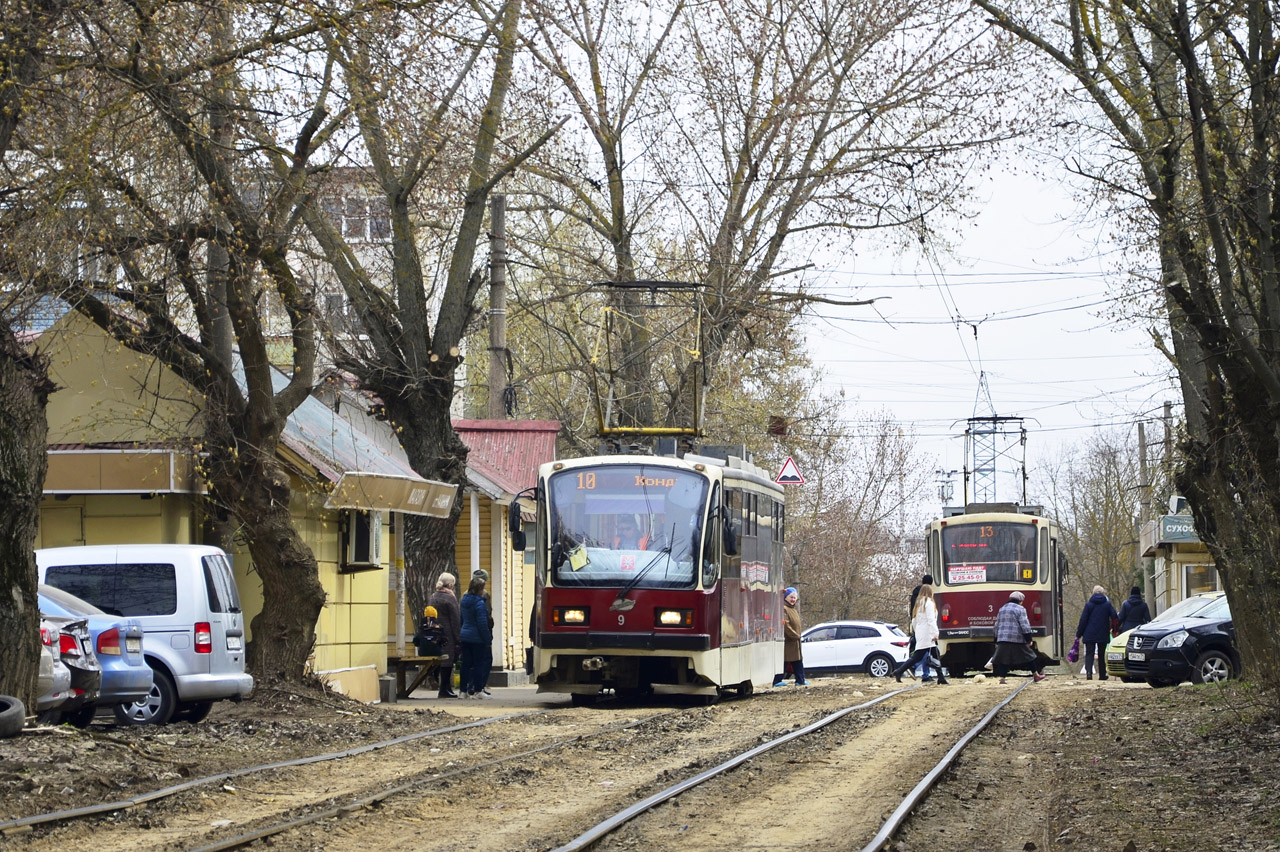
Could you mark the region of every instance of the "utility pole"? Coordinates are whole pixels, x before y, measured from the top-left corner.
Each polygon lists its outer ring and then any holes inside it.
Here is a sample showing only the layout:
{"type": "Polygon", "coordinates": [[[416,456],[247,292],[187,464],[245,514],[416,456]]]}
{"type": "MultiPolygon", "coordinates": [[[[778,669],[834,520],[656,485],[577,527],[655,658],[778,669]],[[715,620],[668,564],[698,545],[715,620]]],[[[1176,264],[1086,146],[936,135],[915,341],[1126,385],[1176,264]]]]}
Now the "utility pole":
{"type": "Polygon", "coordinates": [[[1144,596],[1153,610],[1152,614],[1158,614],[1154,611],[1157,604],[1153,592],[1153,579],[1145,566],[1145,558],[1142,551],[1142,530],[1145,523],[1151,519],[1151,482],[1147,456],[1147,446],[1144,422],[1138,421],[1138,432],[1140,478],[1139,489],[1140,504],[1136,526],[1136,567],[1143,579],[1144,596]]]}
{"type": "Polygon", "coordinates": [[[505,196],[493,195],[491,199],[490,272],[489,388],[488,401],[488,418],[496,420],[505,419],[507,413],[504,401],[504,393],[506,386],[506,255],[505,232],[505,196]]]}

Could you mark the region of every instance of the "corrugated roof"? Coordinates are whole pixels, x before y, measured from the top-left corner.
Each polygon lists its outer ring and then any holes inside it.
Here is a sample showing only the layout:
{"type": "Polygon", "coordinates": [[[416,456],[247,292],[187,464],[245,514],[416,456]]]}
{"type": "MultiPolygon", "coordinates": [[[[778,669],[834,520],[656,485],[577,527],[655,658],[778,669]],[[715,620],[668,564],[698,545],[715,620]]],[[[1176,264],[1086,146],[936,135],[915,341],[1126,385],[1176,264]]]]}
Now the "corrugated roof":
{"type": "Polygon", "coordinates": [[[347,471],[358,471],[396,476],[418,477],[409,464],[400,446],[384,447],[356,428],[344,417],[313,397],[309,397],[289,416],[282,438],[283,443],[291,450],[312,465],[329,480],[335,482],[347,471]]]}
{"type": "Polygon", "coordinates": [[[454,429],[469,449],[468,469],[490,481],[510,496],[535,484],[538,465],[555,459],[555,440],[560,428],[559,421],[533,420],[454,420],[454,429]]]}

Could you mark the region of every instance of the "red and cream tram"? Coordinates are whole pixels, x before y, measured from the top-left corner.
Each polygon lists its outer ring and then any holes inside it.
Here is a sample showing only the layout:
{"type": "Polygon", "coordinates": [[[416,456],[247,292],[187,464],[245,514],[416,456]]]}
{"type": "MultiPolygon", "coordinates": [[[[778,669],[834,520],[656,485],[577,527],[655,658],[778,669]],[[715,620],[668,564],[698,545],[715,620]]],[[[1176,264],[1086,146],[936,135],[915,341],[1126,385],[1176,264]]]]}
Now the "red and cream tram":
{"type": "Polygon", "coordinates": [[[925,531],[929,572],[934,578],[940,630],[939,647],[943,664],[954,674],[983,669],[994,651],[994,629],[996,614],[1013,590],[1022,591],[1038,654],[1055,664],[1064,652],[1062,585],[1069,567],[1061,547],[1058,526],[1043,515],[1040,507],[988,502],[949,510],[947,515],[930,523],[925,531]]]}
{"type": "Polygon", "coordinates": [[[632,455],[600,456],[542,464],[535,489],[537,518],[534,544],[537,590],[532,624],[533,676],[541,692],[571,693],[577,703],[588,702],[607,689],[622,696],[659,692],[714,696],[724,688],[747,694],[783,670],[781,603],[784,492],[759,468],[727,453],[673,457],[632,455]]]}

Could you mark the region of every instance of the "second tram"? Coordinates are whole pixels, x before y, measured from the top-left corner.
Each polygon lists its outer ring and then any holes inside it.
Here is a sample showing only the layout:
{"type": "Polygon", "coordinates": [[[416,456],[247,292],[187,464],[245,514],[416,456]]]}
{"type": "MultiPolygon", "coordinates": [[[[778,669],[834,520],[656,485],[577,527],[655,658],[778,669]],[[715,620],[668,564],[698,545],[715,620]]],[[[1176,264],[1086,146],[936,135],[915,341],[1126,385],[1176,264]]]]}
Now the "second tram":
{"type": "Polygon", "coordinates": [[[1062,588],[1069,566],[1061,546],[1057,524],[1043,515],[1042,508],[1006,503],[985,503],[952,509],[928,525],[926,532],[928,568],[935,581],[935,600],[939,614],[939,651],[944,665],[953,675],[983,669],[995,650],[994,626],[996,614],[1013,590],[1022,591],[1037,653],[1048,665],[1056,664],[1065,651],[1062,588]]]}
{"type": "Polygon", "coordinates": [[[606,690],[622,696],[664,692],[713,697],[726,688],[748,695],[756,684],[767,684],[783,668],[782,549],[785,532],[784,491],[759,468],[726,452],[717,457],[707,454],[686,456],[608,455],[542,464],[535,489],[537,518],[532,547],[536,563],[535,610],[532,617],[533,675],[540,692],[571,693],[576,704],[589,702],[606,690]]]}

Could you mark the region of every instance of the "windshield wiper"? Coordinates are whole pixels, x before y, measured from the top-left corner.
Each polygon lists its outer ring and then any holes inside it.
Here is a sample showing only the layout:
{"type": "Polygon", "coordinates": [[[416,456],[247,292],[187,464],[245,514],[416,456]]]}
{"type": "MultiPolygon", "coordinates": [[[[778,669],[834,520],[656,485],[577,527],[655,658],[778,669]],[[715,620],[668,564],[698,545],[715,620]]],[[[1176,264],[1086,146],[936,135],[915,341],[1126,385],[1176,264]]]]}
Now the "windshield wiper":
{"type": "Polygon", "coordinates": [[[672,534],[668,539],[668,543],[662,547],[646,565],[621,589],[610,607],[610,611],[628,611],[635,606],[635,602],[627,597],[661,559],[666,565],[670,564],[675,529],[673,524],[672,534]]]}

